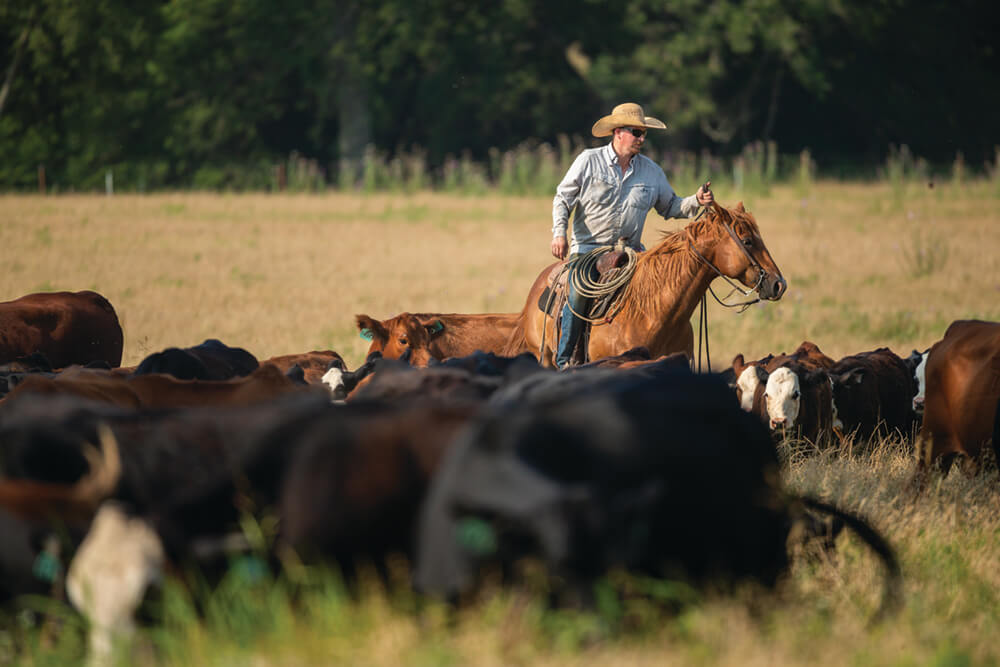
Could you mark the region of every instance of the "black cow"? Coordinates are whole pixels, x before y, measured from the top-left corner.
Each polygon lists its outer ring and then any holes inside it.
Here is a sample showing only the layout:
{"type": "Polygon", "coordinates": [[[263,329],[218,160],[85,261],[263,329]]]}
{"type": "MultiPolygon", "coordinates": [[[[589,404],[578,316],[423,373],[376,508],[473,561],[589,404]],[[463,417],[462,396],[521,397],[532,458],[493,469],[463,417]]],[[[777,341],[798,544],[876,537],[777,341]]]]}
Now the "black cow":
{"type": "Polygon", "coordinates": [[[214,380],[218,381],[247,376],[254,372],[259,366],[258,360],[245,349],[230,347],[216,339],[207,339],[199,345],[183,349],[174,347],[149,355],[133,370],[133,375],[141,375],[154,373],[167,374],[180,379],[214,380]]]}
{"type": "Polygon", "coordinates": [[[913,407],[913,399],[917,392],[912,368],[904,360],[886,347],[871,351],[843,357],[828,370],[832,385],[833,409],[833,427],[846,435],[854,434],[860,441],[866,441],[876,435],[882,437],[893,434],[903,437],[912,436],[915,422],[913,407]]]}
{"type": "MultiPolygon", "coordinates": [[[[569,594],[584,595],[595,578],[615,567],[659,577],[685,577],[694,582],[715,585],[749,578],[770,586],[788,569],[787,539],[799,506],[777,484],[778,459],[770,435],[757,418],[742,411],[724,381],[714,376],[677,373],[668,376],[634,379],[619,374],[617,383],[598,377],[582,394],[522,402],[483,416],[460,436],[447,455],[422,511],[415,583],[419,590],[451,598],[475,588],[479,569],[493,563],[508,571],[521,556],[539,556],[558,581],[569,582],[569,594]]],[[[898,566],[884,542],[875,535],[871,541],[890,567],[887,592],[898,593],[898,566]]],[[[886,594],[886,604],[892,604],[895,596],[886,594]]]]}

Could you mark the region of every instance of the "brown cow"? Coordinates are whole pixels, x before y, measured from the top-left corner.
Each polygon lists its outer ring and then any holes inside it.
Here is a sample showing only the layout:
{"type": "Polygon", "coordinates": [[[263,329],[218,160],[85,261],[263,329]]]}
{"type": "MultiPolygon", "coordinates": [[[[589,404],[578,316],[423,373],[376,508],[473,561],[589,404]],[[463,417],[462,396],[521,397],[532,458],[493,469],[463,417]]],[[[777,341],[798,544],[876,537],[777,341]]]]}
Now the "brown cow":
{"type": "Polygon", "coordinates": [[[288,373],[294,365],[298,365],[303,371],[305,380],[308,384],[317,385],[321,384],[324,376],[332,366],[346,371],[346,365],[340,354],[331,350],[319,351],[315,350],[310,352],[277,356],[261,361],[259,365],[271,364],[276,366],[284,373],[288,373]]]}
{"type": "Polygon", "coordinates": [[[833,402],[833,428],[844,434],[854,434],[860,441],[865,441],[876,435],[883,437],[892,434],[910,437],[914,425],[913,400],[916,390],[916,383],[910,367],[906,361],[886,347],[871,351],[843,357],[827,371],[832,382],[833,402]]]}
{"type": "Polygon", "coordinates": [[[105,297],[91,291],[30,294],[11,301],[0,302],[0,364],[36,353],[42,353],[57,368],[103,360],[112,367],[120,366],[123,347],[123,333],[114,309],[105,297]]]}
{"type": "MultiPolygon", "coordinates": [[[[971,320],[954,321],[948,328],[943,338],[931,347],[926,364],[926,394],[921,437],[923,444],[917,470],[921,472],[928,466],[940,461],[946,473],[958,455],[971,459],[970,468],[975,469],[984,445],[991,441],[995,416],[1000,395],[1000,323],[971,320]]],[[[998,443],[993,441],[992,446],[997,451],[998,443]]]]}
{"type": "Polygon", "coordinates": [[[404,312],[390,319],[379,321],[363,314],[356,315],[356,322],[362,337],[372,341],[367,353],[380,352],[385,359],[407,358],[413,366],[426,366],[431,358],[442,360],[447,358],[467,356],[477,351],[490,352],[501,354],[506,346],[508,337],[517,324],[520,313],[484,314],[436,314],[404,312]]]}
{"type": "Polygon", "coordinates": [[[225,381],[181,380],[165,374],[152,374],[127,377],[118,376],[107,372],[75,367],[66,370],[54,377],[32,376],[26,378],[2,400],[7,401],[26,393],[70,394],[125,408],[158,408],[247,405],[271,399],[288,392],[318,390],[313,387],[296,383],[273,365],[264,365],[248,376],[225,381]]]}

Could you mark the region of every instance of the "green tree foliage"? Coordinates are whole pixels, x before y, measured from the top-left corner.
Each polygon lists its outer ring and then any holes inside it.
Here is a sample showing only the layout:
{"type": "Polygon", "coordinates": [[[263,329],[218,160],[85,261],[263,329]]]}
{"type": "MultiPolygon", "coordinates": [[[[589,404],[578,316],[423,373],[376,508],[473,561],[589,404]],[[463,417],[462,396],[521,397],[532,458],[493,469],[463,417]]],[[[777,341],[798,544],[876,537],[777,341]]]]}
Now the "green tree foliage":
{"type": "Polygon", "coordinates": [[[338,166],[355,182],[362,176],[357,161],[372,143],[378,155],[418,151],[437,167],[450,157],[487,161],[492,147],[507,150],[533,139],[555,143],[562,134],[588,138],[592,122],[622,100],[636,100],[669,123],[671,147],[736,154],[752,140],[774,140],[785,153],[808,149],[822,167],[840,159],[880,164],[890,144],[907,144],[917,154],[948,164],[960,149],[973,169],[992,158],[1000,133],[991,112],[1000,102],[1000,65],[993,40],[998,24],[991,4],[963,0],[948,5],[911,0],[626,0],[622,3],[512,0],[469,2],[461,0],[170,0],[135,4],[124,0],[9,0],[0,6],[0,187],[33,187],[38,165],[45,164],[52,185],[81,188],[99,187],[106,167],[150,186],[190,184],[214,168],[213,185],[233,184],[232,166],[263,170],[294,153],[317,159],[331,181],[338,166]]]}

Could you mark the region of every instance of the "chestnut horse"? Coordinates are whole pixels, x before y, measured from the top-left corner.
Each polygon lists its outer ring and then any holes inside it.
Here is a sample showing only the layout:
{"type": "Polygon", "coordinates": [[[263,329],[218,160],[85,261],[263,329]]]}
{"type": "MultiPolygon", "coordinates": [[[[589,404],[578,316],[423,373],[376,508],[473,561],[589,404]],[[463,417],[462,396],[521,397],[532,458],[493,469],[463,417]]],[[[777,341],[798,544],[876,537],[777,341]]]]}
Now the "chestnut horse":
{"type": "MultiPolygon", "coordinates": [[[[678,231],[665,234],[663,240],[650,250],[638,253],[635,272],[622,297],[621,307],[611,322],[591,328],[589,342],[589,360],[595,360],[619,354],[638,346],[646,346],[652,358],[681,351],[693,358],[694,338],[690,318],[715,277],[723,276],[734,279],[755,290],[761,299],[778,301],[786,290],[787,284],[765,245],[755,220],[740,202],[733,210],[714,204],[705,215],[678,231]]],[[[545,348],[538,362],[553,367],[557,337],[553,318],[545,315],[537,305],[554,264],[544,269],[532,286],[516,327],[512,332],[504,353],[510,357],[526,351],[539,356],[544,327],[545,348]]]]}

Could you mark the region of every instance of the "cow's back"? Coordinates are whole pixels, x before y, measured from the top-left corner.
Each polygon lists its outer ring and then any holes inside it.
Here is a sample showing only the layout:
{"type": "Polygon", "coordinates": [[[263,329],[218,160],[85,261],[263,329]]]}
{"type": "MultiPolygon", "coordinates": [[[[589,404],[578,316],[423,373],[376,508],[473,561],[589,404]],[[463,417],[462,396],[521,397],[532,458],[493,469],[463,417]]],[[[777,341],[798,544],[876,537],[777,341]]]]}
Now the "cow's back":
{"type": "Polygon", "coordinates": [[[501,354],[506,346],[508,338],[518,322],[519,313],[504,313],[500,314],[451,314],[436,316],[429,314],[421,314],[416,316],[422,320],[438,317],[442,319],[445,327],[441,336],[434,339],[431,346],[432,356],[439,359],[467,356],[479,351],[501,354]]]}
{"type": "Polygon", "coordinates": [[[106,298],[93,291],[30,294],[12,301],[0,303],[0,364],[37,352],[44,354],[56,368],[102,360],[114,368],[120,365],[123,346],[123,333],[114,309],[106,298]]]}

